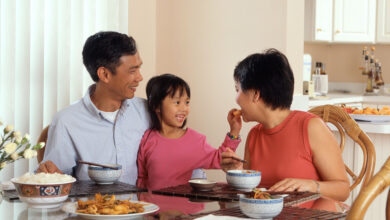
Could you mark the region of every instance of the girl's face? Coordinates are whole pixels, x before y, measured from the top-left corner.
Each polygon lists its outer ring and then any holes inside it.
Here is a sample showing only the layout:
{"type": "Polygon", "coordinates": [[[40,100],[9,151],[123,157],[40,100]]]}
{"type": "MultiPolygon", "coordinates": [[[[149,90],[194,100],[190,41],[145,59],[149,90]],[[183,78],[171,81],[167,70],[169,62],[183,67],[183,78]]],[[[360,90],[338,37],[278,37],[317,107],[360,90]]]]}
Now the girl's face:
{"type": "Polygon", "coordinates": [[[181,128],[190,111],[190,99],[187,94],[185,90],[184,90],[182,95],[180,97],[180,90],[177,90],[172,98],[170,95],[169,95],[165,97],[162,103],[161,108],[156,110],[157,114],[161,116],[160,117],[162,128],[166,127],[175,128],[181,128]]]}
{"type": "Polygon", "coordinates": [[[256,111],[255,102],[256,98],[255,96],[255,92],[251,90],[245,92],[241,90],[241,88],[240,83],[236,81],[235,83],[236,93],[237,91],[236,100],[237,104],[240,106],[242,113],[242,117],[244,122],[254,121],[254,117],[256,111]]]}

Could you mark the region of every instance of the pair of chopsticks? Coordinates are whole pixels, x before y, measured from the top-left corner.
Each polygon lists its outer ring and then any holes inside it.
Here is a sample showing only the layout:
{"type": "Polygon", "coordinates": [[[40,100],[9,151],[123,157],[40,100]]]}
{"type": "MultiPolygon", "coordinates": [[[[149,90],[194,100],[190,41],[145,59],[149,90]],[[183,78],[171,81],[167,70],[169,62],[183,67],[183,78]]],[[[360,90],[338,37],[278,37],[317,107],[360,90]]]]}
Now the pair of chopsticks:
{"type": "Polygon", "coordinates": [[[114,170],[118,170],[119,168],[115,166],[114,166],[99,164],[91,162],[84,161],[80,160],[76,161],[81,164],[86,164],[96,166],[107,168],[114,169],[114,170]]]}
{"type": "Polygon", "coordinates": [[[239,158],[234,157],[230,156],[232,157],[227,157],[225,158],[230,158],[241,162],[244,163],[249,163],[247,161],[239,158]]]}

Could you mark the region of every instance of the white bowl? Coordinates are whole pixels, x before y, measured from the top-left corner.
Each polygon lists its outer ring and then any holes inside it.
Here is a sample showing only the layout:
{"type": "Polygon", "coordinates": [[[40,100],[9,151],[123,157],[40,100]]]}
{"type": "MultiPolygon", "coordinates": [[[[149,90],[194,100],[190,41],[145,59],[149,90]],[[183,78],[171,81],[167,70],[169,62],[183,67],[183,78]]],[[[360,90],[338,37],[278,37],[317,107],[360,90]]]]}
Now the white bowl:
{"type": "Polygon", "coordinates": [[[39,183],[26,183],[18,182],[15,177],[11,181],[15,186],[21,201],[26,203],[32,208],[55,208],[60,206],[62,202],[67,199],[71,189],[72,183],[76,181],[76,179],[67,182],[61,183],[45,183],[47,184],[39,183]]]}
{"type": "Polygon", "coordinates": [[[117,167],[119,169],[114,169],[101,167],[90,165],[88,167],[88,174],[90,178],[98,184],[102,184],[103,185],[108,184],[112,184],[116,181],[118,180],[121,175],[122,171],[122,166],[120,165],[110,164],[106,164],[108,165],[117,167]]]}
{"type": "Polygon", "coordinates": [[[250,191],[254,188],[255,188],[260,184],[261,180],[261,173],[260,171],[252,170],[228,170],[226,174],[226,178],[229,185],[230,185],[236,189],[242,191],[250,191]]]}
{"type": "Polygon", "coordinates": [[[211,191],[215,185],[216,183],[217,182],[206,180],[208,179],[193,179],[188,181],[191,186],[196,190],[201,191],[211,191]]]}
{"type": "Polygon", "coordinates": [[[283,208],[283,197],[281,196],[275,195],[277,196],[273,196],[272,195],[273,199],[256,199],[246,198],[245,196],[241,196],[239,200],[239,205],[242,212],[249,217],[253,218],[266,219],[271,219],[276,216],[279,215],[283,208]]]}

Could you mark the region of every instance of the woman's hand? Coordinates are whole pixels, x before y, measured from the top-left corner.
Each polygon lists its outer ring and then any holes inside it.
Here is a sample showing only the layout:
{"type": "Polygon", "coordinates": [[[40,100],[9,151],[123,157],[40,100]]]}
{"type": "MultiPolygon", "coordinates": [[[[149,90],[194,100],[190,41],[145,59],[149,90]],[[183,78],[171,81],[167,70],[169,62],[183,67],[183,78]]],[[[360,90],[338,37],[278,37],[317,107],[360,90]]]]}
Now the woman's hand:
{"type": "Polygon", "coordinates": [[[231,109],[228,114],[227,119],[230,126],[230,134],[236,136],[238,136],[240,132],[242,125],[241,114],[236,114],[234,113],[238,111],[237,109],[231,109]]]}
{"type": "Polygon", "coordinates": [[[221,155],[222,159],[220,164],[222,169],[226,172],[227,170],[238,169],[243,169],[243,163],[237,160],[233,159],[232,158],[232,157],[239,158],[230,148],[227,148],[227,151],[224,152],[223,151],[221,155]]]}
{"type": "Polygon", "coordinates": [[[271,187],[270,186],[269,191],[277,191],[275,192],[284,191],[289,192],[293,191],[297,191],[302,192],[302,191],[317,192],[318,186],[316,180],[306,179],[287,178],[283,180],[278,182],[271,187]]]}

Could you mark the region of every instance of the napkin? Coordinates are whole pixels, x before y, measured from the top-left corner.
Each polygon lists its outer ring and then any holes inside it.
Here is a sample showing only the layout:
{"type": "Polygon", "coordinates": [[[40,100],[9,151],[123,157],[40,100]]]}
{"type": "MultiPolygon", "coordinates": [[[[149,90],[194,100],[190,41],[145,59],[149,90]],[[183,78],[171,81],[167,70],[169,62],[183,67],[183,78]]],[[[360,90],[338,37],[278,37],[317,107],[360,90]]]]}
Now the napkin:
{"type": "Polygon", "coordinates": [[[196,219],[199,220],[236,220],[249,219],[251,218],[242,218],[238,217],[226,216],[217,216],[210,214],[199,218],[196,219]]]}
{"type": "Polygon", "coordinates": [[[15,188],[14,184],[10,181],[5,181],[1,183],[0,187],[4,190],[15,190],[15,188]]]}

